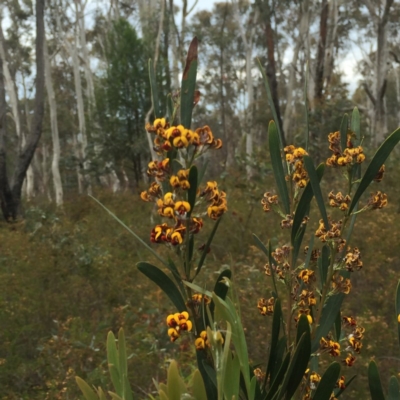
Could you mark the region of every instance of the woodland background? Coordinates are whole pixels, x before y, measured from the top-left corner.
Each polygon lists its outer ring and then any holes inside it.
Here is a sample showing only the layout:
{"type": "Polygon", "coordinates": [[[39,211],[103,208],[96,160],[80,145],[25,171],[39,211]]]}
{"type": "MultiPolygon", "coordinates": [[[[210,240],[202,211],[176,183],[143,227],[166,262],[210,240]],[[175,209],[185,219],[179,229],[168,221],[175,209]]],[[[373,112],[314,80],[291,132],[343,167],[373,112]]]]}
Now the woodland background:
{"type": "MultiPolygon", "coordinates": [[[[130,365],[132,387],[140,399],[155,390],[151,378],[163,379],[168,359],[177,358],[188,373],[193,369],[194,349],[189,342],[169,344],[164,321],[171,308],[162,294],[137,271],[134,263],[152,258],[86,195],[95,195],[147,241],[154,217],[148,205],[139,201],[139,193],[147,184],[147,163],[156,157],[143,126],[152,119],[147,60],[152,57],[164,106],[167,93],[177,93],[187,46],[194,35],[199,39],[199,66],[198,87],[202,98],[195,108],[194,126],[210,125],[215,137],[223,139],[224,149],[209,155],[208,175],[217,177],[228,194],[229,214],[224,217],[206,268],[211,282],[220,269],[229,266],[233,271],[254,363],[265,360],[269,320],[258,315],[257,298],[264,296],[268,282],[262,277],[265,260],[252,245],[251,232],[276,245],[284,237],[276,218],[262,214],[260,199],[274,185],[267,150],[267,125],[272,116],[255,60],[258,56],[267,73],[279,122],[287,143],[302,144],[306,126],[304,114],[305,78],[308,73],[307,97],[310,115],[311,154],[323,162],[328,155],[327,134],[339,129],[342,114],[357,106],[362,114],[364,146],[368,155],[400,124],[400,2],[392,0],[282,1],[268,0],[216,2],[211,11],[192,8],[194,2],[126,0],[3,0],[0,6],[0,196],[6,221],[0,223],[0,399],[75,399],[79,394],[73,378],[76,374],[95,384],[106,385],[105,337],[108,330],[125,326],[131,351],[130,365]],[[341,62],[352,52],[357,60],[354,72],[341,62]],[[348,85],[348,76],[357,76],[348,85]]],[[[389,161],[383,188],[388,190],[390,206],[381,213],[363,217],[353,242],[361,248],[365,267],[353,281],[353,290],[346,300],[348,308],[367,328],[365,349],[354,368],[358,376],[356,399],[367,389],[365,375],[367,362],[374,355],[382,370],[398,374],[400,361],[395,338],[394,289],[400,275],[398,254],[400,197],[398,152],[389,161]]],[[[328,176],[327,192],[339,184],[328,176]]]]}

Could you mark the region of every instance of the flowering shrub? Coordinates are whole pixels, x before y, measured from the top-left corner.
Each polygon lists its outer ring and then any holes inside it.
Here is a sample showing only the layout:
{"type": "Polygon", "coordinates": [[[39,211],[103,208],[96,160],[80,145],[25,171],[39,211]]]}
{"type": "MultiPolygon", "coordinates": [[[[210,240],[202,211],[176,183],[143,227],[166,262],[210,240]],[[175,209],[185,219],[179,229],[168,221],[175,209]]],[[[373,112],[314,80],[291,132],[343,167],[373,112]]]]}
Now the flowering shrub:
{"type": "MultiPolygon", "coordinates": [[[[227,197],[215,181],[202,182],[204,168],[199,170],[195,162],[207,151],[221,149],[222,141],[214,137],[208,125],[191,131],[192,111],[200,96],[195,90],[197,62],[197,39],[190,46],[182,81],[180,99],[175,103],[170,99],[167,117],[163,117],[158,105],[157,89],[151,77],[152,92],[155,120],[146,126],[147,133],[154,135],[154,148],[159,158],[149,163],[147,173],[155,180],[140,196],[144,202],[153,202],[162,221],[150,229],[150,242],[167,247],[171,254],[167,259],[143,242],[171,275],[167,275],[161,268],[142,261],[138,265],[139,270],[163,290],[176,308],[166,317],[167,333],[173,343],[183,335],[192,335],[202,382],[197,398],[218,399],[246,398],[252,400],[295,399],[337,399],[355,378],[348,378],[348,369],[352,367],[362,349],[365,330],[357,321],[357,317],[341,313],[342,302],[352,289],[351,277],[364,266],[360,250],[349,243],[359,213],[372,212],[387,206],[387,195],[376,189],[365,202],[361,197],[372,185],[379,184],[385,173],[384,162],[400,139],[400,128],[391,134],[376,152],[363,174],[362,167],[367,160],[363,149],[359,113],[355,107],[350,118],[345,114],[339,131],[327,135],[327,144],[332,153],[325,163],[315,167],[308,148],[308,126],[304,147],[282,146],[282,136],[278,126],[271,120],[268,129],[269,151],[277,190],[269,189],[260,200],[264,211],[277,213],[281,219],[280,227],[287,232],[285,241],[275,248],[254,234],[255,245],[266,255],[264,271],[273,288],[269,298],[260,298],[256,305],[262,317],[272,317],[269,357],[264,366],[254,366],[249,363],[246,340],[234,297],[234,285],[229,268],[221,272],[212,292],[196,283],[222,216],[227,210],[227,197]],[[325,196],[320,185],[326,165],[342,178],[342,191],[331,191],[325,196]],[[197,234],[210,222],[215,224],[206,243],[196,246],[197,234]],[[314,203],[320,215],[315,222],[314,203]],[[324,363],[328,358],[330,365],[322,371],[324,363]]],[[[120,352],[119,357],[109,364],[116,392],[112,398],[128,398],[129,386],[120,374],[118,385],[114,364],[119,364],[119,372],[126,376],[124,354],[120,352]]],[[[369,374],[372,398],[380,399],[380,381],[375,365],[372,361],[369,374]]],[[[87,399],[94,399],[95,393],[86,387],[82,380],[77,380],[87,399]]],[[[170,374],[166,388],[178,382],[177,373],[170,374]]],[[[172,398],[169,391],[161,386],[159,393],[161,398],[172,398]]],[[[400,321],[400,295],[398,290],[396,304],[400,321]]],[[[262,69],[266,89],[269,94],[268,82],[262,69]]],[[[96,394],[103,399],[104,393],[99,389],[96,394]]],[[[116,346],[110,338],[110,347],[116,346]]]]}

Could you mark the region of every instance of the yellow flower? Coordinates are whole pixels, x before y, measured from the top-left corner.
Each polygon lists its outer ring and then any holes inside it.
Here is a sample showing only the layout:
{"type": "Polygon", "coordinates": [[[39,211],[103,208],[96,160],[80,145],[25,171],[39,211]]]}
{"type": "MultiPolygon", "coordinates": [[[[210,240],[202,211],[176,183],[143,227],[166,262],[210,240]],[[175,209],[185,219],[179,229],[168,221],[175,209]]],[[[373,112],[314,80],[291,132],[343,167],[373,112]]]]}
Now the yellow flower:
{"type": "Polygon", "coordinates": [[[167,319],[166,319],[168,327],[168,334],[173,342],[178,339],[182,331],[191,331],[192,327],[192,323],[189,319],[189,314],[185,311],[182,312],[168,315],[167,319]]]}
{"type": "Polygon", "coordinates": [[[190,204],[188,202],[184,201],[179,201],[175,203],[175,208],[174,206],[175,212],[176,212],[180,215],[184,215],[191,210],[190,204]]]}

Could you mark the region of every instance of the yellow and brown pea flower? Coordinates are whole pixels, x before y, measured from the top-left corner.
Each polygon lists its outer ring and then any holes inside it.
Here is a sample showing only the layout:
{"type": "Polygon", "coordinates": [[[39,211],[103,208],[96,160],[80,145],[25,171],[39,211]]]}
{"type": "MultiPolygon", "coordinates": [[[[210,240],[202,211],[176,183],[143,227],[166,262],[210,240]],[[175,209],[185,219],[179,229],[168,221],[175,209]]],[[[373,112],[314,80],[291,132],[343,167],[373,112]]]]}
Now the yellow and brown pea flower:
{"type": "Polygon", "coordinates": [[[332,277],[332,288],[335,292],[340,293],[349,294],[351,290],[352,285],[350,279],[346,278],[345,278],[337,273],[332,277]]]}
{"type": "Polygon", "coordinates": [[[303,148],[299,147],[297,149],[294,145],[289,145],[284,148],[285,158],[288,163],[291,167],[292,175],[292,179],[296,184],[297,188],[304,188],[309,180],[308,175],[303,162],[303,156],[308,154],[303,148]]]}
{"type": "Polygon", "coordinates": [[[183,169],[178,171],[176,175],[172,175],[170,178],[170,185],[175,189],[182,188],[180,189],[186,190],[190,188],[190,184],[188,179],[189,177],[189,169],[183,169]]]}
{"type": "Polygon", "coordinates": [[[348,354],[347,356],[342,362],[344,365],[349,367],[353,366],[356,359],[353,354],[349,353],[348,354]]]}
{"type": "Polygon", "coordinates": [[[356,246],[352,251],[348,251],[346,255],[345,256],[345,265],[347,270],[353,273],[354,269],[358,270],[362,269],[363,263],[361,260],[361,255],[359,250],[356,246]]]}
{"type": "Polygon", "coordinates": [[[340,141],[340,131],[328,134],[329,148],[333,153],[331,157],[327,159],[326,164],[333,167],[350,165],[358,163],[359,164],[365,160],[365,157],[362,146],[354,147],[351,141],[351,138],[348,134],[347,147],[342,151],[340,141]]]}
{"type": "Polygon", "coordinates": [[[151,161],[148,165],[148,167],[147,174],[154,177],[160,181],[166,180],[165,179],[169,173],[170,168],[169,167],[169,158],[167,158],[161,161],[151,161]]]}
{"type": "Polygon", "coordinates": [[[302,269],[298,274],[298,278],[302,280],[305,284],[308,284],[316,280],[314,271],[313,271],[309,269],[302,269]]]}
{"type": "Polygon", "coordinates": [[[377,174],[374,179],[375,182],[381,182],[383,178],[385,170],[385,165],[383,164],[380,168],[377,174]]]}
{"type": "Polygon", "coordinates": [[[272,206],[278,204],[278,197],[277,195],[273,195],[269,192],[265,192],[263,198],[261,201],[261,203],[265,212],[269,212],[270,211],[272,206]]]}
{"type": "Polygon", "coordinates": [[[386,194],[381,192],[382,191],[378,191],[374,194],[372,193],[368,201],[367,206],[368,207],[372,209],[381,209],[387,206],[388,203],[386,194]]]}
{"type": "Polygon", "coordinates": [[[168,315],[166,321],[169,328],[168,331],[168,336],[170,336],[170,340],[173,342],[179,338],[182,332],[188,331],[187,332],[191,331],[192,327],[192,323],[189,319],[189,314],[185,311],[182,312],[168,315]]]}
{"type": "Polygon", "coordinates": [[[205,127],[199,128],[194,132],[193,145],[196,146],[208,147],[216,149],[220,149],[222,147],[222,143],[221,139],[215,139],[210,128],[206,125],[205,127]]]}
{"type": "MultiPolygon", "coordinates": [[[[307,318],[310,325],[313,323],[313,319],[309,312],[311,312],[309,308],[299,308],[297,311],[298,313],[296,317],[294,317],[294,321],[295,321],[297,327],[297,324],[301,316],[302,315],[306,315],[307,318]]],[[[304,301],[300,301],[301,303],[304,301]]]]}
{"type": "Polygon", "coordinates": [[[264,381],[266,374],[260,369],[262,368],[255,368],[253,372],[258,382],[261,383],[264,381]]]}
{"type": "Polygon", "coordinates": [[[273,297],[272,297],[267,300],[263,298],[259,299],[258,302],[257,307],[259,310],[262,316],[272,315],[274,311],[275,298],[273,297]]]}
{"type": "Polygon", "coordinates": [[[337,207],[341,209],[339,210],[346,211],[348,208],[349,203],[350,205],[351,199],[349,195],[343,196],[341,192],[339,192],[335,195],[332,190],[328,195],[329,201],[329,205],[332,207],[337,207]]]}
{"type": "Polygon", "coordinates": [[[313,371],[314,372],[311,372],[309,380],[310,382],[310,388],[311,390],[315,390],[317,386],[321,379],[321,376],[317,373],[313,371]]]}
{"type": "Polygon", "coordinates": [[[141,192],[140,196],[142,200],[146,202],[155,201],[162,196],[162,192],[161,188],[159,184],[155,182],[152,182],[149,189],[146,191],[141,192]]]}
{"type": "Polygon", "coordinates": [[[200,334],[200,335],[195,341],[195,346],[196,350],[202,350],[210,346],[210,345],[207,339],[207,333],[204,329],[200,334]]]}
{"type": "Polygon", "coordinates": [[[328,338],[327,339],[323,337],[320,340],[320,349],[324,351],[326,351],[331,355],[335,357],[340,356],[340,347],[341,349],[340,343],[334,341],[328,338]]]}
{"type": "Polygon", "coordinates": [[[227,211],[227,206],[226,193],[223,191],[219,191],[218,187],[217,182],[213,181],[209,181],[206,185],[205,189],[200,192],[200,197],[203,197],[209,204],[207,211],[209,218],[216,220],[221,216],[227,211]]]}
{"type": "Polygon", "coordinates": [[[339,222],[330,221],[330,226],[328,231],[326,228],[323,219],[319,220],[319,226],[316,232],[315,231],[315,236],[319,238],[323,243],[329,240],[340,240],[342,224],[342,220],[337,221],[339,222]]]}

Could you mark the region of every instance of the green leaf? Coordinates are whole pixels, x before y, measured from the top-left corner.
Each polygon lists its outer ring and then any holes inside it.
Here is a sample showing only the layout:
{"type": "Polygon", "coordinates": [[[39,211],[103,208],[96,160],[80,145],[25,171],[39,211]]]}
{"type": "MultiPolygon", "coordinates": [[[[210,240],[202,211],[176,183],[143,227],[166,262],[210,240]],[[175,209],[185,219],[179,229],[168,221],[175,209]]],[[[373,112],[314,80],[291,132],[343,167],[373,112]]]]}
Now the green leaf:
{"type": "Polygon", "coordinates": [[[184,70],[182,78],[181,87],[181,96],[180,107],[181,123],[185,128],[189,129],[191,128],[192,112],[194,105],[194,98],[196,81],[198,58],[198,40],[195,36],[190,44],[186,60],[186,64],[184,70]]]}
{"type": "Polygon", "coordinates": [[[282,203],[284,210],[285,214],[290,214],[290,203],[288,191],[282,162],[281,151],[278,133],[276,125],[274,121],[270,121],[268,129],[269,148],[273,172],[277,187],[279,195],[279,199],[282,203]]]}
{"type": "Polygon", "coordinates": [[[188,217],[190,217],[195,205],[197,192],[198,182],[198,172],[197,167],[193,165],[190,169],[189,174],[189,178],[188,178],[190,186],[188,190],[188,201],[190,205],[191,209],[189,213],[188,212],[188,217]]]}
{"type": "Polygon", "coordinates": [[[348,122],[348,115],[346,112],[343,117],[341,122],[340,131],[340,135],[341,147],[342,153],[344,150],[347,146],[347,142],[348,122]]]}
{"type": "Polygon", "coordinates": [[[123,377],[123,390],[124,388],[123,395],[123,400],[133,400],[133,396],[129,381],[127,375],[124,374],[123,377]]]}
{"type": "Polygon", "coordinates": [[[278,371],[274,380],[273,380],[265,400],[271,400],[278,394],[279,388],[284,378],[290,362],[290,352],[288,352],[285,357],[278,371]]]}
{"type": "MultiPolygon", "coordinates": [[[[272,95],[269,84],[267,76],[266,76],[264,68],[262,66],[261,62],[259,58],[257,58],[257,65],[262,75],[263,80],[267,95],[268,102],[271,109],[274,121],[278,121],[277,113],[275,107],[272,97],[272,95]]],[[[278,129],[279,137],[280,149],[282,149],[283,151],[284,143],[283,135],[280,129],[279,124],[277,128],[278,129]]]]}
{"type": "Polygon", "coordinates": [[[207,400],[207,395],[204,383],[201,374],[199,370],[195,370],[194,374],[193,375],[191,383],[193,396],[195,400],[207,400]]]}
{"type": "Polygon", "coordinates": [[[230,354],[227,361],[226,368],[226,376],[230,379],[225,379],[224,390],[224,394],[226,399],[232,399],[234,395],[236,399],[239,399],[240,381],[240,367],[239,358],[235,354],[230,351],[230,354]]]}
{"type": "Polygon", "coordinates": [[[309,143],[309,119],[308,98],[308,79],[309,63],[307,60],[306,65],[305,77],[304,88],[304,97],[305,115],[306,125],[305,145],[305,149],[308,153],[309,143]]]}
{"type": "Polygon", "coordinates": [[[368,371],[368,378],[369,386],[371,397],[372,400],[385,400],[385,399],[380,378],[378,370],[376,363],[372,360],[369,364],[368,371]]]}
{"type": "Polygon", "coordinates": [[[139,262],[137,265],[138,269],[151,280],[161,289],[165,292],[177,309],[178,312],[187,311],[186,305],[181,293],[170,278],[160,269],[146,262],[139,262]]]}
{"type": "Polygon", "coordinates": [[[196,351],[197,363],[199,370],[201,374],[207,395],[207,399],[218,399],[215,370],[209,366],[206,352],[202,350],[196,351]]]}
{"type": "Polygon", "coordinates": [[[96,394],[93,390],[84,380],[79,377],[75,377],[76,382],[84,396],[86,400],[99,400],[98,396],[96,394]]]}
{"type": "Polygon", "coordinates": [[[320,179],[314,167],[312,159],[308,155],[303,157],[305,167],[309,176],[310,181],[312,189],[318,205],[321,215],[325,225],[326,229],[329,229],[329,223],[327,214],[324,201],[319,183],[320,179]]]}
{"type": "Polygon", "coordinates": [[[174,359],[170,364],[167,374],[167,380],[168,400],[181,400],[182,396],[186,391],[186,388],[182,379],[180,376],[177,364],[174,359]]]}
{"type": "Polygon", "coordinates": [[[122,394],[121,376],[119,372],[119,357],[116,345],[115,337],[112,331],[110,331],[107,336],[107,360],[110,374],[113,385],[115,390],[118,394],[122,394]]]}
{"type": "Polygon", "coordinates": [[[155,118],[160,118],[162,115],[159,102],[157,86],[156,79],[155,71],[154,67],[153,62],[150,58],[148,64],[149,71],[149,75],[151,90],[151,94],[152,102],[154,113],[155,118]]]}
{"type": "Polygon", "coordinates": [[[117,394],[109,391],[110,392],[108,392],[112,399],[113,400],[125,400],[117,394]]]}
{"type": "MultiPolygon", "coordinates": [[[[284,379],[277,399],[285,398],[285,400],[290,400],[294,394],[301,382],[304,374],[307,368],[311,353],[311,346],[310,329],[304,333],[298,342],[291,360],[286,374],[284,379]]],[[[299,319],[305,318],[307,321],[307,316],[303,315],[299,319]]]]}
{"type": "Polygon", "coordinates": [[[399,279],[398,284],[396,290],[395,305],[396,317],[398,334],[399,342],[399,346],[400,344],[400,281],[399,279]]]}
{"type": "Polygon", "coordinates": [[[96,202],[110,215],[122,226],[130,233],[146,248],[160,261],[167,267],[170,268],[169,264],[159,256],[160,255],[156,252],[145,242],[134,232],[123,222],[113,213],[97,199],[90,195],[89,196],[96,202]]]}
{"type": "Polygon", "coordinates": [[[318,259],[318,266],[321,283],[321,289],[326,283],[327,277],[329,265],[330,265],[330,248],[326,245],[325,244],[322,248],[322,252],[320,257],[318,259]]]}
{"type": "Polygon", "coordinates": [[[331,396],[333,390],[339,377],[340,371],[340,364],[337,362],[333,362],[328,368],[325,372],[320,381],[312,400],[330,400],[331,396]]]}
{"type": "Polygon", "coordinates": [[[268,249],[266,247],[256,234],[252,233],[254,234],[252,234],[255,245],[268,257],[269,255],[268,249]]]}
{"type": "Polygon", "coordinates": [[[299,320],[298,323],[296,335],[296,346],[303,335],[305,333],[310,333],[310,325],[308,321],[308,319],[306,315],[302,315],[299,320]]]}
{"type": "MultiPolygon", "coordinates": [[[[310,182],[308,182],[300,199],[296,209],[293,221],[293,224],[291,232],[291,237],[292,245],[294,245],[295,240],[304,218],[307,216],[311,201],[314,195],[312,187],[310,182]]],[[[318,182],[320,182],[324,173],[325,168],[325,164],[320,164],[317,168],[316,172],[318,178],[318,182]]]]}
{"type": "Polygon", "coordinates": [[[340,309],[337,314],[337,316],[335,320],[335,331],[336,341],[339,342],[341,338],[341,322],[342,324],[341,318],[341,314],[340,309]]]}
{"type": "Polygon", "coordinates": [[[400,400],[400,396],[399,385],[397,378],[394,376],[393,375],[390,379],[389,384],[388,396],[388,400],[400,400]]]}
{"type": "Polygon", "coordinates": [[[372,160],[364,174],[358,187],[353,197],[352,201],[348,210],[348,214],[350,214],[360,198],[365,191],[373,180],[377,174],[380,168],[384,163],[394,148],[400,140],[400,128],[398,128],[384,141],[375,154],[372,160]]]}
{"type": "Polygon", "coordinates": [[[354,139],[353,140],[355,146],[359,146],[361,141],[360,128],[360,116],[359,111],[357,107],[354,107],[352,114],[351,121],[351,125],[350,129],[356,134],[356,138],[354,139]]]}
{"type": "Polygon", "coordinates": [[[206,243],[203,251],[199,261],[197,267],[195,275],[193,279],[194,280],[200,272],[201,269],[204,263],[206,257],[209,251],[212,241],[220,223],[222,218],[222,216],[218,218],[218,219],[215,223],[212,231],[206,243]]]}
{"type": "Polygon", "coordinates": [[[272,325],[271,340],[270,351],[267,369],[266,372],[266,380],[270,375],[271,377],[270,383],[272,381],[272,377],[276,374],[279,367],[276,365],[277,355],[279,335],[281,323],[282,316],[282,312],[280,300],[276,299],[275,301],[272,325]]]}
{"type": "Polygon", "coordinates": [[[118,352],[119,368],[119,372],[121,376],[123,375],[127,376],[127,363],[126,348],[125,337],[123,328],[120,328],[119,332],[118,333],[118,352]]]}
{"type": "Polygon", "coordinates": [[[345,295],[344,293],[339,293],[335,295],[330,296],[323,307],[321,318],[318,326],[316,332],[315,337],[312,343],[312,352],[316,352],[320,346],[320,339],[328,334],[334,324],[338,311],[339,311],[345,295]]]}

